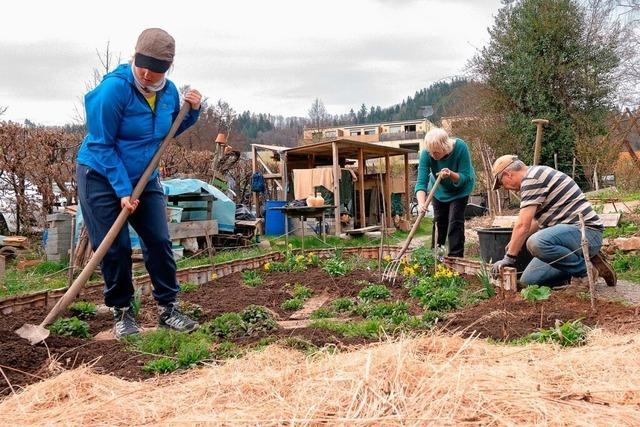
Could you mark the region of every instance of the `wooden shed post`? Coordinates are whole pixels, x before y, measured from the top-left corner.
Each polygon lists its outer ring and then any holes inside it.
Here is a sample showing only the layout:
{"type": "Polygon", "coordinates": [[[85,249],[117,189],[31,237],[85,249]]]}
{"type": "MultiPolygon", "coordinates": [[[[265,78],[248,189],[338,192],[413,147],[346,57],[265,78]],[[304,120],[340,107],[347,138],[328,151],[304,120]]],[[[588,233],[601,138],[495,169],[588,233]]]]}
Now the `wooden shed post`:
{"type": "MultiPolygon", "coordinates": [[[[252,177],[257,171],[257,151],[256,147],[252,145],[252,177]]],[[[260,217],[259,201],[259,197],[257,192],[252,192],[253,205],[255,209],[255,211],[256,217],[260,217]]]]}
{"type": "Polygon", "coordinates": [[[358,203],[360,223],[360,228],[366,227],[365,205],[364,182],[364,175],[365,165],[364,152],[361,147],[358,152],[358,192],[359,194],[358,203]]]}
{"type": "Polygon", "coordinates": [[[333,190],[335,209],[335,235],[338,236],[341,234],[340,211],[340,178],[341,172],[339,162],[339,153],[337,143],[333,141],[332,145],[333,163],[333,175],[334,181],[333,190]]]}
{"type": "MultiPolygon", "coordinates": [[[[388,227],[392,224],[391,215],[392,208],[391,201],[390,182],[391,178],[391,174],[390,161],[389,154],[385,154],[385,171],[384,190],[384,194],[386,205],[386,226],[388,227]]],[[[383,231],[386,232],[386,230],[383,231]]]]}
{"type": "Polygon", "coordinates": [[[409,157],[408,153],[404,153],[404,184],[405,198],[404,215],[405,219],[409,220],[411,216],[410,209],[410,204],[412,196],[410,192],[409,181],[409,157]]]}

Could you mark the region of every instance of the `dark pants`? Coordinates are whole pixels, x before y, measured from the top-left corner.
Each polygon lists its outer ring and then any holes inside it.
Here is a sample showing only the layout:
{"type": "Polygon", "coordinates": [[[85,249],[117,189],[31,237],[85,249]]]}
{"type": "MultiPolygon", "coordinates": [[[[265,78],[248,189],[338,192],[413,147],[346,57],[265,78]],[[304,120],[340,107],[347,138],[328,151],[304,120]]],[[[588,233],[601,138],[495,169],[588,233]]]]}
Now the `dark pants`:
{"type": "MultiPolygon", "coordinates": [[[[438,245],[444,246],[446,240],[448,237],[449,247],[448,255],[454,257],[463,257],[465,240],[464,229],[464,216],[465,210],[468,200],[467,196],[447,202],[441,202],[434,197],[433,201],[434,215],[434,231],[437,226],[438,241],[438,245]]],[[[432,241],[432,248],[435,242],[432,241]]]]}
{"type": "MultiPolygon", "coordinates": [[[[164,305],[175,301],[179,288],[176,277],[176,264],[173,257],[167,224],[165,198],[159,179],[155,178],[148,183],[139,199],[140,202],[135,212],[129,217],[128,222],[140,237],[145,265],[153,285],[153,295],[158,303],[164,305]]],[[[77,170],[78,193],[83,217],[94,252],[115,221],[121,210],[120,201],[106,178],[84,165],[78,165],[77,170]]],[[[132,281],[132,252],[128,227],[124,226],[101,262],[101,268],[105,283],[104,293],[106,305],[112,307],[126,307],[131,303],[134,293],[132,281]]]]}

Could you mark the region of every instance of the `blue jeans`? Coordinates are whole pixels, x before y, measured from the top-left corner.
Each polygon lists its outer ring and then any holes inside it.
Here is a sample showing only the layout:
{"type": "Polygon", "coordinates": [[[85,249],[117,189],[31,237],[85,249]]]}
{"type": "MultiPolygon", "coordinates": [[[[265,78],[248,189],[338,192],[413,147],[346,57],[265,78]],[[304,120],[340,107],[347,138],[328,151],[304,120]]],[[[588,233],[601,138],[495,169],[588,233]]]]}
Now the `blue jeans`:
{"type": "MultiPolygon", "coordinates": [[[[581,248],[581,233],[579,225],[560,224],[540,230],[529,237],[526,244],[528,249],[534,258],[525,269],[520,279],[523,284],[530,285],[535,284],[540,285],[555,286],[565,283],[573,277],[585,277],[587,273],[584,259],[581,248]]],[[[602,244],[602,231],[589,228],[586,228],[586,235],[589,245],[589,256],[591,257],[598,253],[602,244]]]]}
{"type": "MultiPolygon", "coordinates": [[[[134,213],[129,216],[128,222],[139,235],[145,264],[153,285],[153,296],[159,304],[165,305],[175,301],[179,287],[176,276],[176,265],[171,248],[171,243],[167,225],[165,196],[158,177],[148,183],[139,199],[140,203],[134,213]]],[[[95,251],[104,238],[120,212],[120,201],[107,179],[92,169],[82,165],[77,165],[78,194],[84,220],[92,247],[95,251]]],[[[101,263],[101,270],[105,282],[104,295],[106,305],[112,307],[126,307],[131,303],[134,293],[132,281],[132,251],[128,228],[126,224],[117,236],[101,263]]]]}

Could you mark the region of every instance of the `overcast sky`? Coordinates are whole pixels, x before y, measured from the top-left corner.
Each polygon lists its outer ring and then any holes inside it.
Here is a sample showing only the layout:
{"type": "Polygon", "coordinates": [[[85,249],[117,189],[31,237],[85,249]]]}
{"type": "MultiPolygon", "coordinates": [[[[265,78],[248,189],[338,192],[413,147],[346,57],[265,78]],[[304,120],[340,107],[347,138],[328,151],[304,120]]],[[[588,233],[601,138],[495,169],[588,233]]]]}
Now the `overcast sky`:
{"type": "Polygon", "coordinates": [[[500,5],[500,0],[406,0],[240,1],[145,2],[112,0],[72,2],[18,0],[3,3],[0,21],[0,105],[9,107],[2,120],[22,121],[26,118],[41,124],[52,125],[70,123],[94,68],[99,65],[96,50],[103,51],[108,41],[123,63],[131,57],[138,34],[146,27],[162,27],[175,37],[177,43],[175,65],[169,76],[178,86],[189,84],[212,100],[224,99],[237,111],[247,110],[290,116],[306,116],[312,99],[321,98],[331,114],[345,113],[361,104],[391,106],[432,82],[462,73],[467,60],[488,41],[487,31],[500,5]]]}

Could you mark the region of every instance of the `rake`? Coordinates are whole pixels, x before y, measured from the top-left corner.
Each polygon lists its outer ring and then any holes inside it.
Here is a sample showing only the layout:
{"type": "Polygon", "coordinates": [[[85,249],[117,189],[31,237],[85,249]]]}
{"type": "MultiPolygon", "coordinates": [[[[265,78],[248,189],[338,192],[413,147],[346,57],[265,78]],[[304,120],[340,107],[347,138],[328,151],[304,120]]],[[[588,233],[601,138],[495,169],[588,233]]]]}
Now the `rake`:
{"type": "Polygon", "coordinates": [[[396,279],[401,265],[401,261],[411,242],[411,241],[415,234],[426,211],[434,196],[435,192],[439,185],[442,177],[439,174],[426,200],[426,208],[424,210],[419,210],[418,215],[401,250],[391,262],[386,266],[382,276],[382,281],[386,281],[395,284],[396,279]]]}

